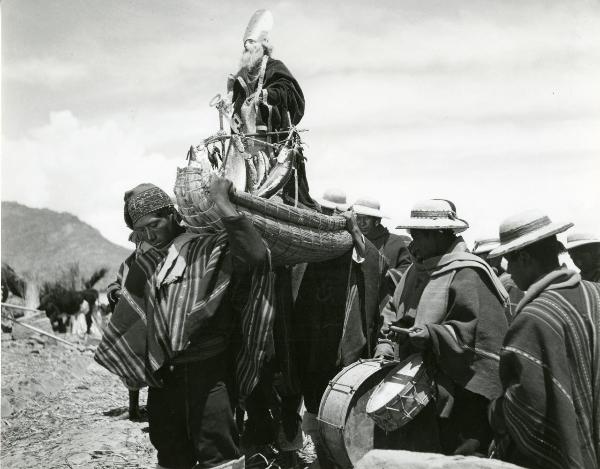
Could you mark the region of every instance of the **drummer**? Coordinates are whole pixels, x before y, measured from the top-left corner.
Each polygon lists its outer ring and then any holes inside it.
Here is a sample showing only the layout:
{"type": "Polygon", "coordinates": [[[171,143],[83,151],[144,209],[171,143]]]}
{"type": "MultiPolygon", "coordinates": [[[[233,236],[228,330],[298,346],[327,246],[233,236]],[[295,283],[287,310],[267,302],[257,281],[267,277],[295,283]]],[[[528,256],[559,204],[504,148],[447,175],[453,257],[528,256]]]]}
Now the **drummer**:
{"type": "Polygon", "coordinates": [[[485,414],[490,401],[500,395],[501,389],[498,374],[498,354],[508,325],[504,310],[508,295],[492,269],[485,261],[468,252],[465,242],[458,234],[469,227],[467,222],[457,217],[455,205],[448,200],[434,199],[417,203],[411,211],[411,216],[399,227],[408,229],[412,237],[416,257],[423,260],[411,265],[397,287],[392,298],[382,312],[382,326],[375,356],[404,358],[412,353],[423,351],[425,361],[432,369],[436,381],[437,399],[422,410],[412,422],[376,443],[379,447],[457,454],[486,453],[491,439],[491,431],[485,414]],[[396,332],[391,332],[390,326],[396,326],[396,332]]]}

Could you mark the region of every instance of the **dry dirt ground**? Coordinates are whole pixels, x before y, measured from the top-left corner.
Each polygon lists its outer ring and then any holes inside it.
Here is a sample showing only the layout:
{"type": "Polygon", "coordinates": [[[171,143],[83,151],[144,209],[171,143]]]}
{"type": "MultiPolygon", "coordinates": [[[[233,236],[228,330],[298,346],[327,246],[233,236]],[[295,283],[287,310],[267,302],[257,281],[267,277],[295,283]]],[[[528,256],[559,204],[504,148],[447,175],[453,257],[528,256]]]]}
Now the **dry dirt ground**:
{"type": "MultiPolygon", "coordinates": [[[[154,449],[150,443],[147,431],[148,422],[133,422],[127,419],[128,392],[119,380],[93,361],[93,352],[97,340],[65,334],[59,336],[78,344],[79,349],[72,349],[36,334],[15,339],[9,334],[3,333],[1,343],[1,445],[0,464],[3,469],[29,468],[124,468],[153,468],[156,462],[154,449]]],[[[268,461],[272,468],[307,467],[314,459],[311,442],[307,438],[304,449],[298,452],[296,463],[292,466],[275,453],[271,454],[268,461]]],[[[267,467],[257,456],[248,467],[267,467]]],[[[146,404],[146,392],[140,392],[140,405],[146,404]]]]}

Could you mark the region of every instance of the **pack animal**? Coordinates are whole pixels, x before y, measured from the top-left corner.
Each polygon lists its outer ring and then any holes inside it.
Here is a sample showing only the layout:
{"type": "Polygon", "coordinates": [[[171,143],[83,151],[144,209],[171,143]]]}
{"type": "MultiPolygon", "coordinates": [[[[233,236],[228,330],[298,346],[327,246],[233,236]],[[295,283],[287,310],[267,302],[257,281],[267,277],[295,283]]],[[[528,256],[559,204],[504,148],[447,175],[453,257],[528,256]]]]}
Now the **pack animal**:
{"type": "Polygon", "coordinates": [[[45,311],[52,324],[53,330],[60,332],[66,332],[69,319],[80,311],[83,302],[87,303],[88,309],[85,314],[87,333],[90,333],[92,322],[92,316],[95,311],[97,302],[99,295],[97,290],[92,288],[106,273],[108,269],[102,268],[94,273],[88,281],[84,282],[85,289],[81,290],[71,290],[59,284],[45,284],[40,295],[40,304],[37,309],[45,311]]]}
{"type": "Polygon", "coordinates": [[[1,263],[1,280],[2,298],[2,302],[6,301],[10,293],[21,298],[25,299],[26,285],[27,287],[25,280],[18,275],[11,266],[4,262],[1,263]]]}

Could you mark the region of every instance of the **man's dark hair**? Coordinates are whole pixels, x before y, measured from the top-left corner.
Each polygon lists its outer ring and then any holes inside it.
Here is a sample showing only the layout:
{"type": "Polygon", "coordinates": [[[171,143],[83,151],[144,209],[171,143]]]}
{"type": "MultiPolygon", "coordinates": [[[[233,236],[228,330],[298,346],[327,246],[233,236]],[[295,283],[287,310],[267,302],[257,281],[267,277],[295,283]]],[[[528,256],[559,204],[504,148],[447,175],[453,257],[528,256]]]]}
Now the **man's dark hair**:
{"type": "Polygon", "coordinates": [[[543,268],[547,270],[554,270],[560,266],[558,257],[560,253],[564,251],[564,246],[557,240],[556,235],[543,239],[523,248],[521,251],[526,252],[540,263],[543,268]]]}

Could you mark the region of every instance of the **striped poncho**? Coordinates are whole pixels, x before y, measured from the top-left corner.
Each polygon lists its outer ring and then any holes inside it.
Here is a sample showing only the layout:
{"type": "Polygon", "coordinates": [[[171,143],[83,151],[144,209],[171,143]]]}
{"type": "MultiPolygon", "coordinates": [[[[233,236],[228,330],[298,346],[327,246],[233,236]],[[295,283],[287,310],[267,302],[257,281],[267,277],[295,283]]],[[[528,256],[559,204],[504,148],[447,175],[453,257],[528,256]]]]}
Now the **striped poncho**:
{"type": "MultiPolygon", "coordinates": [[[[164,365],[170,363],[189,347],[191,339],[218,314],[232,279],[236,258],[235,233],[211,235],[181,235],[186,238],[178,255],[173,258],[172,268],[168,269],[169,255],[153,249],[141,254],[131,263],[121,291],[121,296],[95,355],[96,361],[120,377],[131,387],[151,386],[160,387],[162,383],[156,371],[164,365]]],[[[258,380],[261,365],[272,339],[273,310],[273,277],[267,252],[263,262],[248,267],[249,280],[249,293],[239,308],[242,341],[236,363],[236,380],[240,401],[249,394],[258,380]]],[[[193,345],[205,359],[227,348],[227,338],[209,332],[201,343],[193,345]]],[[[247,220],[234,220],[243,229],[238,229],[237,237],[243,239],[253,235],[245,232],[247,220]]]]}
{"type": "Polygon", "coordinates": [[[590,469],[600,467],[600,343],[599,339],[600,317],[600,284],[584,281],[574,272],[562,269],[551,273],[532,285],[519,305],[513,322],[506,336],[501,354],[500,372],[504,393],[493,405],[492,424],[498,436],[496,440],[498,457],[526,467],[547,469],[580,468],[590,469]]]}

